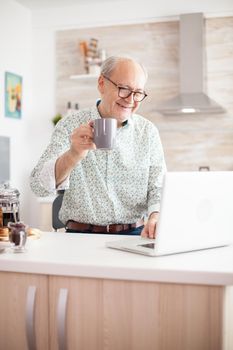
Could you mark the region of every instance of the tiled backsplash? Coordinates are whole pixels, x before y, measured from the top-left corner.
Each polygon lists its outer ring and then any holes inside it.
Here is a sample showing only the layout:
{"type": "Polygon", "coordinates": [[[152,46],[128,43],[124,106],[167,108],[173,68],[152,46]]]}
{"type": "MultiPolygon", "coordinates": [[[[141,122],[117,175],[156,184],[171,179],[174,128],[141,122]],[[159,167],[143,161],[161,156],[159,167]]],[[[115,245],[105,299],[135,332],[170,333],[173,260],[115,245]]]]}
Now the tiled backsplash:
{"type": "Polygon", "coordinates": [[[224,17],[220,18],[210,18],[205,20],[206,32],[207,90],[209,96],[221,104],[227,110],[227,114],[213,115],[171,116],[165,117],[156,112],[156,106],[161,101],[174,96],[178,93],[179,79],[179,47],[179,21],[101,27],[59,31],[56,37],[56,66],[57,70],[56,91],[56,104],[57,112],[65,113],[67,102],[78,103],[81,108],[93,105],[98,97],[97,84],[97,79],[85,79],[71,80],[70,75],[84,74],[83,62],[79,50],[79,41],[88,40],[93,37],[98,38],[100,47],[105,49],[108,56],[115,54],[125,53],[137,58],[146,65],[149,75],[147,86],[148,97],[141,105],[139,113],[154,122],[159,130],[164,148],[167,165],[169,170],[198,170],[199,166],[209,166],[211,170],[233,170],[233,22],[233,17],[224,17]]]}

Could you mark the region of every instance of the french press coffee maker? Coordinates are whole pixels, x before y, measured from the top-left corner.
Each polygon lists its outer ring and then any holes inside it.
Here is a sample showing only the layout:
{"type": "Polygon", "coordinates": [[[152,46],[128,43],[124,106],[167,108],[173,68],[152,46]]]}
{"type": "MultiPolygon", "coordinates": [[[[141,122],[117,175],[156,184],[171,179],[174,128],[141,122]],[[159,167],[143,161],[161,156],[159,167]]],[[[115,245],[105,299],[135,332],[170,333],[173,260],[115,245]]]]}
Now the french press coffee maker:
{"type": "Polygon", "coordinates": [[[18,190],[14,188],[10,188],[9,184],[7,183],[3,183],[5,184],[0,184],[0,226],[2,227],[6,227],[8,226],[8,222],[17,222],[20,220],[19,207],[20,209],[19,196],[20,194],[18,190]]]}

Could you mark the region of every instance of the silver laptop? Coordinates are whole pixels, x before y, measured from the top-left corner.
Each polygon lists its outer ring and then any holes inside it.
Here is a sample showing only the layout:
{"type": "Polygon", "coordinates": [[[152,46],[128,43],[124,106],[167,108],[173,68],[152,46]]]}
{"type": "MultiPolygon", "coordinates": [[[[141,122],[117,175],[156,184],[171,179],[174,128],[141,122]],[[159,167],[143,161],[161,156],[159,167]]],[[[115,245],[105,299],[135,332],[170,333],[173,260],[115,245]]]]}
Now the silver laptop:
{"type": "Polygon", "coordinates": [[[207,171],[203,172],[169,172],[165,175],[161,204],[161,208],[159,220],[157,227],[156,240],[144,239],[138,236],[133,236],[117,241],[110,241],[106,243],[107,247],[152,256],[157,256],[173,254],[198,250],[224,246],[233,243],[233,172],[230,171],[218,172],[207,171]]]}

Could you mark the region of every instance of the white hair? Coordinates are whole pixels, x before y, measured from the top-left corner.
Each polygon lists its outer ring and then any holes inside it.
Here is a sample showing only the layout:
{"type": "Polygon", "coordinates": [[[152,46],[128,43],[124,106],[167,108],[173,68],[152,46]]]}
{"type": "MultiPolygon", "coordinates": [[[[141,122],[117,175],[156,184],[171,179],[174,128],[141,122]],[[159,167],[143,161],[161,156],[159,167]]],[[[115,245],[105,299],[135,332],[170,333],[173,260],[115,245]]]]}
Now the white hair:
{"type": "Polygon", "coordinates": [[[147,71],[144,65],[129,56],[110,56],[102,63],[101,68],[101,74],[107,77],[110,77],[111,74],[119,62],[126,61],[131,61],[139,65],[142,69],[145,75],[146,80],[148,76],[148,75],[147,71]]]}

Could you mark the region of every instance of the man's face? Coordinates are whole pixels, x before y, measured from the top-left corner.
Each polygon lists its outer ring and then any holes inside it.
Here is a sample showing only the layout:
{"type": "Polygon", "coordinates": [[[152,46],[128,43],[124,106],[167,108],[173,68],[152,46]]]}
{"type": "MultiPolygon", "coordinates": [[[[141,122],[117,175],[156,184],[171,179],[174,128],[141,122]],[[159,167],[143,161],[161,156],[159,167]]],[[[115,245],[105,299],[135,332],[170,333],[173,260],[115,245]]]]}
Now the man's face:
{"type": "Polygon", "coordinates": [[[100,92],[101,96],[101,102],[99,106],[99,110],[102,117],[112,117],[117,119],[120,124],[125,120],[129,118],[138,108],[140,106],[140,102],[135,102],[132,94],[126,98],[122,98],[118,96],[118,87],[114,85],[114,83],[119,86],[128,88],[135,91],[144,92],[144,88],[146,80],[146,78],[141,66],[129,60],[125,60],[118,63],[114,70],[109,77],[112,80],[110,81],[101,75],[98,82],[98,88],[100,92]]]}

